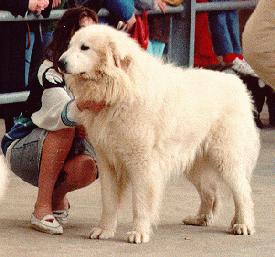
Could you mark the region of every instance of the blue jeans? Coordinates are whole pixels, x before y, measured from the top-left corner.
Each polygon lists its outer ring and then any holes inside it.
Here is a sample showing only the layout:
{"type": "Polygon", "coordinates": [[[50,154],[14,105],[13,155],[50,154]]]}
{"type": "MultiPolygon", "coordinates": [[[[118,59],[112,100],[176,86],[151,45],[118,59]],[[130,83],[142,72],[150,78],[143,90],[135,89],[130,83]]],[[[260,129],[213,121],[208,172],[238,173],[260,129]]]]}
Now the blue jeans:
{"type": "Polygon", "coordinates": [[[35,33],[30,31],[29,36],[27,32],[26,35],[26,42],[25,59],[25,87],[27,87],[29,78],[30,64],[31,66],[32,53],[35,40],[35,33]],[[30,37],[30,38],[27,37],[31,36],[30,37]],[[29,43],[29,48],[28,46],[29,43]]]}
{"type": "Polygon", "coordinates": [[[48,32],[43,32],[42,35],[42,44],[44,50],[49,44],[52,40],[53,36],[53,31],[46,31],[48,32]]]}
{"type": "MultiPolygon", "coordinates": [[[[231,53],[240,54],[242,53],[240,38],[239,25],[239,19],[237,11],[234,10],[230,11],[209,11],[209,26],[211,31],[214,50],[217,55],[220,56],[231,53]]],[[[210,0],[210,2],[220,2],[216,0],[210,0]]]]}
{"type": "MultiPolygon", "coordinates": [[[[35,38],[36,36],[35,32],[31,32],[30,31],[29,36],[27,32],[26,35],[26,40],[25,59],[25,87],[27,87],[28,86],[30,69],[33,53],[34,44],[36,39],[35,38]],[[27,37],[31,36],[30,37],[30,38],[27,37]],[[29,43],[29,48],[28,46],[29,43]]],[[[44,50],[48,45],[52,39],[52,36],[53,32],[43,32],[42,37],[43,35],[43,39],[42,46],[44,50]]],[[[34,54],[36,54],[35,52],[34,54]]]]}

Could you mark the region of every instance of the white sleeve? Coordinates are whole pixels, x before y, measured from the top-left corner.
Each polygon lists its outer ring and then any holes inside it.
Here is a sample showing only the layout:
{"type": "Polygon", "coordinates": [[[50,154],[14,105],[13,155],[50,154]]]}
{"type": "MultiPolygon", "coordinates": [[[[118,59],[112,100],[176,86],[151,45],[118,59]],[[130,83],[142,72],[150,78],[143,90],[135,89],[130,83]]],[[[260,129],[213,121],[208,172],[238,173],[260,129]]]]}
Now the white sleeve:
{"type": "Polygon", "coordinates": [[[40,65],[37,75],[40,85],[44,86],[43,85],[43,75],[45,71],[49,68],[53,66],[53,63],[50,61],[46,59],[45,59],[41,65],[40,65]]]}
{"type": "Polygon", "coordinates": [[[50,131],[54,131],[70,127],[75,126],[78,121],[78,119],[80,112],[75,103],[68,95],[64,88],[60,87],[55,87],[53,88],[45,89],[41,98],[42,106],[40,110],[32,114],[32,119],[33,123],[39,127],[50,131]]]}

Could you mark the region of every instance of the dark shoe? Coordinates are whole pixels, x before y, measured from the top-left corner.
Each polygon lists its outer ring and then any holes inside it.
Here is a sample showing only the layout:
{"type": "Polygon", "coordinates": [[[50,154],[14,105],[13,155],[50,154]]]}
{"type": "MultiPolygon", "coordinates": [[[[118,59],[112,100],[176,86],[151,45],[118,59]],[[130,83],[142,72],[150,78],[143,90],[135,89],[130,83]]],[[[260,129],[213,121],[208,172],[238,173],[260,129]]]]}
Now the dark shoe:
{"type": "Polygon", "coordinates": [[[268,108],[269,118],[269,123],[273,128],[275,125],[275,92],[272,88],[268,86],[267,94],[267,98],[266,103],[268,108]]]}
{"type": "Polygon", "coordinates": [[[254,121],[255,121],[257,127],[261,129],[265,127],[264,126],[260,118],[260,114],[255,111],[253,113],[254,117],[254,121]]]}
{"type": "Polygon", "coordinates": [[[242,80],[251,94],[253,100],[254,108],[255,111],[253,113],[255,122],[257,126],[257,127],[262,129],[264,126],[260,119],[260,114],[263,108],[264,102],[265,104],[266,94],[266,86],[262,87],[262,84],[265,85],[260,79],[254,76],[248,75],[244,75],[238,74],[239,76],[242,80]]]}

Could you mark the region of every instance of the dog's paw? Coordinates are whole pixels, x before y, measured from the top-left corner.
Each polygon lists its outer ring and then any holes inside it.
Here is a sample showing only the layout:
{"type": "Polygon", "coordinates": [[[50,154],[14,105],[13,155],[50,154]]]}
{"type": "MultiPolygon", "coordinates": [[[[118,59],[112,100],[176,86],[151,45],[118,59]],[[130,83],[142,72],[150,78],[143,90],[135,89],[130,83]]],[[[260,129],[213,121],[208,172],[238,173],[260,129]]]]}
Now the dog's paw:
{"type": "Polygon", "coordinates": [[[97,227],[93,227],[91,231],[89,237],[91,239],[106,239],[113,238],[115,233],[113,230],[101,229],[103,228],[97,227]]]}
{"type": "Polygon", "coordinates": [[[193,216],[189,216],[184,219],[183,220],[182,222],[186,225],[203,226],[207,226],[213,223],[213,215],[211,214],[200,214],[202,215],[193,216]]]}
{"type": "Polygon", "coordinates": [[[234,235],[253,235],[255,233],[255,229],[252,227],[250,227],[245,224],[233,224],[233,225],[230,230],[234,235]]]}
{"type": "Polygon", "coordinates": [[[128,238],[128,242],[131,243],[139,244],[141,243],[145,243],[149,242],[150,237],[149,233],[135,231],[131,231],[127,233],[128,238]]]}

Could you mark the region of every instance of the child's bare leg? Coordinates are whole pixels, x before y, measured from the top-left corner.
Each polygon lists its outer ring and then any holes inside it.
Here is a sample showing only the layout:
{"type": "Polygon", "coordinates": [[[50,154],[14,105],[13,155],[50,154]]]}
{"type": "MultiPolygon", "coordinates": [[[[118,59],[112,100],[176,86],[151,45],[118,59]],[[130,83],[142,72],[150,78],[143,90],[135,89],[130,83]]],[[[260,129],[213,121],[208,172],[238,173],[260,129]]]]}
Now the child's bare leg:
{"type": "Polygon", "coordinates": [[[75,157],[67,161],[64,166],[65,178],[63,182],[54,189],[53,197],[53,201],[52,210],[63,210],[68,208],[68,202],[65,196],[69,192],[79,189],[88,185],[95,181],[97,176],[97,172],[96,161],[92,159],[89,155],[82,154],[75,157]]]}
{"type": "Polygon", "coordinates": [[[44,141],[41,159],[40,170],[38,185],[38,193],[37,200],[35,206],[34,214],[36,218],[41,219],[47,214],[52,214],[52,197],[55,184],[61,170],[63,169],[64,163],[71,148],[75,132],[74,128],[69,128],[48,133],[44,141]]]}

